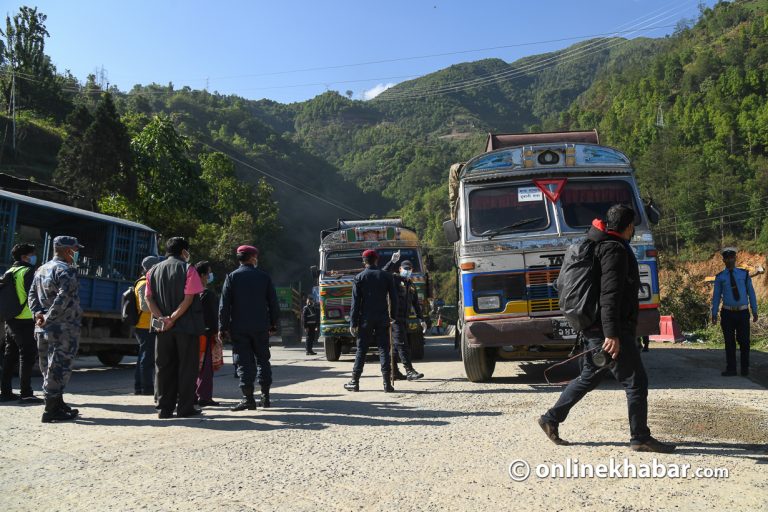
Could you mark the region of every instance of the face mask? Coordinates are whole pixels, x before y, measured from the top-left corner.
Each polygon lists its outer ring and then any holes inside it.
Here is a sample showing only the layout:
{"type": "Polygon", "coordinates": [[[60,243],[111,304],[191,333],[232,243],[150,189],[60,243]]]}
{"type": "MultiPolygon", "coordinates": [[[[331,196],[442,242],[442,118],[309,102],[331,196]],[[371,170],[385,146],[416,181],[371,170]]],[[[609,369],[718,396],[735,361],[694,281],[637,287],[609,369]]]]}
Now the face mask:
{"type": "Polygon", "coordinates": [[[79,251],[75,251],[72,255],[72,264],[73,266],[77,266],[79,258],[79,251]]]}
{"type": "Polygon", "coordinates": [[[36,265],[37,260],[37,256],[35,255],[33,255],[29,257],[28,263],[33,266],[36,265]]]}
{"type": "Polygon", "coordinates": [[[212,283],[214,280],[214,275],[212,272],[208,274],[208,276],[207,280],[208,284],[212,283]]]}
{"type": "Polygon", "coordinates": [[[401,277],[405,278],[407,279],[411,277],[412,271],[412,270],[405,269],[401,269],[400,272],[401,277]]]}

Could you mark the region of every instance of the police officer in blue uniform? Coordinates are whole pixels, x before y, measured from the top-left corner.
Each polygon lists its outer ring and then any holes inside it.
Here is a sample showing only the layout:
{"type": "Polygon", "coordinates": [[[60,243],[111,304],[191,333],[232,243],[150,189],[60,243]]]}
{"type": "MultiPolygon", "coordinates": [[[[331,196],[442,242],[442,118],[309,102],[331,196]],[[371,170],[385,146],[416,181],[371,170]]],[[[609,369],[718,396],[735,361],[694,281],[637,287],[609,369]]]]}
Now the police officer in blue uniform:
{"type": "Polygon", "coordinates": [[[747,376],[749,372],[750,332],[749,319],[751,307],[753,323],[757,321],[758,315],[756,296],[749,273],[745,270],[736,268],[736,248],[724,248],[721,252],[726,268],[715,277],[712,307],[712,323],[716,324],[721,301],[720,319],[725,341],[726,361],[726,369],[720,375],[725,376],[736,376],[736,359],[735,348],[738,341],[740,352],[741,376],[747,376]]]}
{"type": "Polygon", "coordinates": [[[391,367],[390,348],[390,321],[395,323],[398,299],[394,281],[391,274],[377,268],[378,254],[373,250],[367,250],[362,253],[363,262],[366,268],[354,278],[350,319],[350,332],[357,340],[357,348],[352,378],[344,387],[349,391],[359,391],[359,379],[362,374],[368,348],[372,342],[378,346],[385,393],[395,391],[389,380],[391,367]]]}

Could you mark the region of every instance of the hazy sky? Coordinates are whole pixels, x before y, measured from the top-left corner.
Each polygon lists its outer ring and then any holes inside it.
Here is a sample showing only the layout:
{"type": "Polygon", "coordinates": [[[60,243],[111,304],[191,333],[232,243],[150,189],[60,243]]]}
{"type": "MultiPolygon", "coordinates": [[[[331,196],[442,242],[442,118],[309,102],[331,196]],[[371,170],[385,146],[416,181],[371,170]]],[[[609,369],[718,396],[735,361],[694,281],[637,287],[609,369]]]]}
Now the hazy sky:
{"type": "MultiPolygon", "coordinates": [[[[510,62],[524,56],[560,49],[594,35],[608,35],[661,37],[672,32],[678,20],[697,17],[699,0],[587,0],[490,1],[392,0],[381,2],[315,0],[231,1],[165,0],[145,1],[46,0],[26,3],[15,0],[5,3],[4,14],[15,14],[21,5],[37,6],[48,18],[46,24],[50,35],[45,48],[59,71],[69,70],[81,80],[103,68],[108,82],[127,92],[134,84],[167,83],[257,99],[268,98],[284,103],[306,100],[327,90],[352,91],[355,99],[370,98],[390,85],[459,63],[493,57],[510,62]]],[[[710,7],[715,0],[704,1],[710,7]]]]}

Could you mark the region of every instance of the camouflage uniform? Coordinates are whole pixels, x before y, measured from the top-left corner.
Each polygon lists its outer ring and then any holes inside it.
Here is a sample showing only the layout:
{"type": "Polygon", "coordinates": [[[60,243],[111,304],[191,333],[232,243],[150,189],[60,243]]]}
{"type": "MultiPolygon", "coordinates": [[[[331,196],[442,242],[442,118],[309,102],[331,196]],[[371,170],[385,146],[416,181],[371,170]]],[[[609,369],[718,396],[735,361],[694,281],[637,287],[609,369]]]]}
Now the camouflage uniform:
{"type": "Polygon", "coordinates": [[[57,257],[39,268],[35,274],[29,296],[28,302],[33,314],[42,313],[46,316],[43,327],[36,326],[35,330],[41,371],[44,378],[44,390],[46,398],[60,397],[70,378],[72,369],[72,362],[77,352],[81,326],[82,311],[80,307],[76,270],[63,260],[57,257]]]}

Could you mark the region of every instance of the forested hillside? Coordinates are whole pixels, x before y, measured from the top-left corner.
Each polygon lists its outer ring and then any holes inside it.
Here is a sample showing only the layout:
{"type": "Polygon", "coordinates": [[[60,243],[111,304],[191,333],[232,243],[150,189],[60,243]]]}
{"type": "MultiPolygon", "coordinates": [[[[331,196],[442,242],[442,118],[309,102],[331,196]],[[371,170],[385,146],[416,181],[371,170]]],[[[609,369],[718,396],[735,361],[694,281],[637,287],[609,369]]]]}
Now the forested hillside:
{"type": "Polygon", "coordinates": [[[143,192],[134,185],[137,176],[163,176],[175,167],[195,201],[178,203],[176,210],[156,213],[177,220],[155,227],[168,236],[170,228],[197,239],[204,255],[221,261],[235,238],[245,236],[268,249],[265,262],[285,280],[308,279],[306,268],[316,260],[319,230],[342,218],[398,213],[421,233],[440,270],[438,283],[445,294],[449,288],[450,253],[439,226],[447,215],[446,175],[450,163],[465,160],[482,149],[485,133],[598,128],[602,141],[625,151],[635,160],[643,194],[654,198],[665,214],[656,234],[665,252],[693,256],[725,243],[742,242],[759,251],[768,247],[768,161],[765,154],[768,141],[768,1],[741,0],[703,9],[698,23],[681,24],[672,36],[658,39],[601,38],[582,42],[557,52],[529,57],[510,63],[495,58],[463,63],[393,87],[370,101],[354,101],[332,90],[305,102],[286,105],[267,100],[257,101],[167,85],[136,86],[132,91],[103,90],[92,75],[82,85],[74,76],[58,73],[44,53],[45,30],[43,14],[29,8],[9,18],[0,55],[0,88],[5,113],[9,113],[10,62],[16,62],[18,134],[15,151],[10,145],[7,116],[0,121],[4,136],[0,170],[74,187],[81,204],[156,224],[160,222],[138,207],[143,192]],[[126,144],[129,152],[112,151],[113,159],[95,166],[87,147],[126,144]],[[95,188],[66,179],[78,169],[86,169],[85,179],[103,183],[95,188]],[[91,126],[97,121],[118,134],[108,143],[91,126]],[[252,201],[237,202],[239,211],[223,208],[222,198],[247,196],[252,201]],[[229,183],[230,171],[246,189],[216,187],[218,183],[229,183]],[[25,38],[36,44],[15,44],[25,38]]]}

